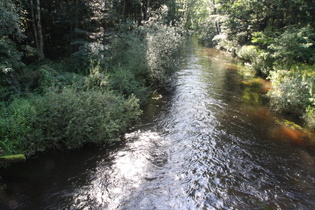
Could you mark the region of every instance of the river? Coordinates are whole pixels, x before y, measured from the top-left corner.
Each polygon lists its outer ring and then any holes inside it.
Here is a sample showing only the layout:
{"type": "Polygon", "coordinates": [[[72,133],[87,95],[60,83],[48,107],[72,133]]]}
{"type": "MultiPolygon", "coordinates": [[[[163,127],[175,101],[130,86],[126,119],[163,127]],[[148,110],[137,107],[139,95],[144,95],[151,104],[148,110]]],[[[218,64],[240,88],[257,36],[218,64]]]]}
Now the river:
{"type": "Polygon", "coordinates": [[[161,96],[151,100],[145,109],[142,121],[123,137],[125,142],[113,149],[98,148],[92,146],[76,151],[53,154],[47,154],[21,164],[17,164],[1,171],[0,188],[0,209],[157,209],[315,209],[315,153],[307,148],[280,139],[270,138],[269,132],[274,125],[267,119],[269,115],[262,96],[252,95],[240,81],[241,77],[232,58],[224,52],[199,46],[192,48],[180,70],[176,72],[165,91],[161,92],[161,96]]]}

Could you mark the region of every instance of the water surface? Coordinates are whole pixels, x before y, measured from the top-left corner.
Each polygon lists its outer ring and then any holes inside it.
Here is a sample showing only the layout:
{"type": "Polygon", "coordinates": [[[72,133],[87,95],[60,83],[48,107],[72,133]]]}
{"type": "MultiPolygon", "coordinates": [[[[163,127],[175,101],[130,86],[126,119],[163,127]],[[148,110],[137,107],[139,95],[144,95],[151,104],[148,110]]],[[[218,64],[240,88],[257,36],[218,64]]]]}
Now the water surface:
{"type": "Polygon", "coordinates": [[[47,155],[9,168],[1,173],[2,177],[1,182],[4,189],[0,195],[2,208],[33,209],[315,209],[315,156],[314,152],[296,144],[270,138],[269,132],[274,125],[269,123],[267,107],[263,104],[264,99],[241,84],[241,79],[231,57],[224,52],[201,47],[197,47],[192,50],[182,68],[174,76],[167,91],[161,94],[162,98],[150,102],[145,111],[142,122],[130,132],[125,134],[125,143],[113,150],[92,147],[73,152],[47,155]]]}

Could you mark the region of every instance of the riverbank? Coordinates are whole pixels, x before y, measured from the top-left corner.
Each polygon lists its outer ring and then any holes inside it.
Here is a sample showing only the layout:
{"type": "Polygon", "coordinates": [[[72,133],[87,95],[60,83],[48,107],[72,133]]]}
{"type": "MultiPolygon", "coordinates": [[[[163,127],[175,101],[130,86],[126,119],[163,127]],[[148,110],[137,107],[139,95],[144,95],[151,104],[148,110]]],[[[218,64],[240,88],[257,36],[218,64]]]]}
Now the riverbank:
{"type": "Polygon", "coordinates": [[[272,63],[268,64],[266,60],[261,60],[261,58],[266,52],[255,46],[247,46],[245,45],[238,50],[236,54],[251,70],[255,71],[257,75],[264,75],[271,84],[272,88],[269,89],[267,95],[270,100],[270,105],[272,109],[278,112],[290,114],[294,115],[304,120],[304,126],[310,129],[315,129],[315,113],[314,94],[315,88],[314,72],[315,66],[313,65],[291,61],[294,63],[279,65],[282,61],[273,59],[272,63]],[[263,67],[269,66],[267,71],[267,69],[263,67]]]}
{"type": "Polygon", "coordinates": [[[315,129],[315,105],[314,101],[315,81],[315,30],[313,8],[315,3],[304,1],[295,1],[287,2],[284,6],[282,1],[274,1],[269,3],[265,3],[257,1],[244,0],[225,3],[221,2],[206,3],[213,9],[208,11],[204,19],[197,25],[196,29],[202,43],[220,49],[224,49],[241,59],[246,66],[256,72],[256,74],[268,80],[272,83],[272,87],[267,94],[270,100],[270,107],[275,111],[284,114],[293,115],[303,120],[303,126],[310,129],[315,129]]]}
{"type": "Polygon", "coordinates": [[[0,117],[0,145],[3,155],[24,154],[28,157],[38,153],[50,150],[66,150],[77,149],[88,143],[93,143],[103,145],[109,145],[121,140],[120,136],[126,129],[134,124],[142,113],[141,106],[145,104],[152,92],[164,84],[172,73],[176,70],[182,44],[185,38],[181,27],[165,25],[162,19],[150,21],[140,26],[134,25],[132,30],[128,29],[117,33],[107,46],[96,43],[90,43],[85,50],[91,50],[92,54],[88,58],[78,54],[79,57],[64,58],[56,61],[46,60],[25,66],[18,71],[8,68],[1,71],[1,96],[0,106],[1,110],[0,117]],[[104,46],[108,50],[103,50],[104,46]]]}
{"type": "MultiPolygon", "coordinates": [[[[276,109],[271,105],[270,92],[275,90],[271,81],[263,77],[254,69],[250,66],[250,63],[244,63],[244,61],[236,57],[234,63],[225,63],[225,68],[237,73],[237,76],[231,79],[239,83],[242,88],[242,102],[244,105],[243,109],[249,110],[249,116],[251,116],[250,120],[258,121],[257,119],[271,129],[266,130],[267,138],[276,141],[281,141],[294,144],[311,149],[315,149],[315,133],[311,126],[307,126],[305,120],[298,115],[276,109]]],[[[229,52],[209,48],[205,48],[205,53],[211,58],[216,58],[221,55],[228,54],[232,56],[229,52]]]]}
{"type": "MultiPolygon", "coordinates": [[[[278,93],[277,97],[281,98],[282,101],[288,100],[290,104],[290,99],[286,99],[286,95],[288,90],[284,91],[278,88],[288,84],[283,84],[286,79],[293,79],[277,76],[277,80],[270,76],[267,80],[261,77],[257,76],[257,71],[246,65],[242,68],[240,68],[239,72],[242,76],[242,80],[241,82],[248,91],[244,95],[244,102],[250,104],[255,104],[260,103],[261,98],[264,98],[265,102],[269,107],[269,110],[263,109],[257,113],[256,117],[261,118],[265,118],[268,123],[275,126],[269,131],[269,138],[279,141],[283,141],[292,142],[298,145],[314,149],[315,147],[315,137],[314,128],[312,125],[312,121],[308,121],[305,117],[314,117],[306,114],[298,113],[297,110],[286,110],[281,106],[276,107],[275,100],[280,100],[275,98],[274,94],[278,93]]],[[[295,93],[291,91],[292,97],[299,97],[296,95],[300,93],[300,97],[304,97],[303,92],[295,93]]],[[[301,73],[298,77],[307,77],[301,73]]],[[[303,103],[303,101],[299,101],[299,103],[303,103]]]]}

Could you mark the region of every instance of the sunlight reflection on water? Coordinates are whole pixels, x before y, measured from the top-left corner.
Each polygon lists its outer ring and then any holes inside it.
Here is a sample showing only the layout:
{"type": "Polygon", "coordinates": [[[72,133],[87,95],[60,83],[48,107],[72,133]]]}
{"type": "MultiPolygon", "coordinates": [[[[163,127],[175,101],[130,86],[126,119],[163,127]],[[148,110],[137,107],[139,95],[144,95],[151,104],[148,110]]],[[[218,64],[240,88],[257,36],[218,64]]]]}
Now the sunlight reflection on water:
{"type": "Polygon", "coordinates": [[[123,199],[127,197],[141,185],[143,181],[148,180],[155,179],[152,175],[150,170],[154,165],[158,167],[161,162],[166,161],[164,157],[159,157],[159,152],[157,151],[152,156],[152,150],[158,150],[158,148],[162,141],[160,136],[156,132],[146,131],[144,132],[138,131],[126,134],[125,138],[128,143],[122,150],[114,154],[115,158],[110,164],[107,162],[100,162],[95,170],[91,175],[91,184],[83,189],[79,189],[74,195],[75,201],[78,205],[73,206],[76,208],[82,208],[81,203],[89,207],[93,201],[93,206],[105,207],[111,209],[117,209],[121,204],[123,199]]]}
{"type": "Polygon", "coordinates": [[[133,132],[125,134],[125,143],[118,148],[109,152],[93,150],[84,155],[79,152],[57,159],[39,161],[27,167],[26,179],[18,180],[12,183],[10,190],[17,193],[12,197],[9,193],[6,199],[28,209],[122,209],[130,210],[147,209],[268,209],[315,209],[315,153],[307,149],[281,141],[274,141],[267,132],[274,127],[269,119],[273,117],[260,99],[248,104],[248,100],[256,99],[239,82],[237,67],[225,53],[217,50],[198,47],[188,58],[182,69],[176,73],[169,95],[153,99],[146,108],[142,124],[138,125],[133,132]],[[40,175],[31,173],[31,171],[40,171],[40,175]],[[22,197],[25,203],[19,201],[22,197]]]}
{"type": "MultiPolygon", "coordinates": [[[[75,196],[77,205],[72,206],[78,208],[96,206],[100,208],[116,209],[215,209],[234,208],[238,209],[265,208],[275,209],[279,208],[303,206],[305,204],[294,204],[300,192],[295,194],[290,191],[290,184],[295,182],[295,191],[306,185],[300,180],[306,176],[285,167],[279,166],[274,162],[282,145],[266,140],[267,136],[263,133],[268,123],[264,118],[253,119],[252,115],[261,109],[261,105],[248,104],[244,107],[243,90],[237,80],[236,66],[228,63],[230,58],[220,51],[207,49],[206,51],[201,51],[189,58],[189,65],[176,73],[176,79],[174,93],[155,120],[155,124],[152,124],[145,128],[125,135],[126,145],[123,149],[112,154],[111,162],[106,161],[98,163],[98,167],[92,172],[90,185],[78,190],[75,196]],[[205,52],[209,56],[217,56],[211,60],[203,56],[205,52]]],[[[279,164],[287,164],[285,152],[278,158],[279,164]]],[[[314,178],[309,178],[310,189],[314,188],[314,178]]],[[[303,153],[305,158],[312,159],[303,153]]],[[[286,147],[290,151],[292,147],[286,147]]]]}

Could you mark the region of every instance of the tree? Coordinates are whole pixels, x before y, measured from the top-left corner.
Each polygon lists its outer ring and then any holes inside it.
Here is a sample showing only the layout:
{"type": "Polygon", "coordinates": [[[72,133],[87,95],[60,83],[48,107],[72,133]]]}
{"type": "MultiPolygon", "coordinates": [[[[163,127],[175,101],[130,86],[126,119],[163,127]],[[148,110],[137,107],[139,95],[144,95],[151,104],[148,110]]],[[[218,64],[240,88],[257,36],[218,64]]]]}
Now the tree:
{"type": "Polygon", "coordinates": [[[22,33],[20,29],[19,22],[19,16],[16,10],[15,6],[11,0],[1,0],[0,3],[0,38],[4,36],[8,36],[9,35],[14,37],[19,38],[22,36],[22,33]]]}
{"type": "Polygon", "coordinates": [[[40,59],[44,59],[44,44],[42,28],[41,19],[41,13],[40,0],[36,0],[36,5],[34,5],[33,0],[30,0],[31,13],[32,17],[32,24],[34,32],[35,41],[37,49],[39,53],[39,57],[40,59]]]}
{"type": "Polygon", "coordinates": [[[15,42],[21,41],[23,34],[19,24],[20,18],[18,14],[15,6],[11,0],[2,0],[0,3],[0,72],[5,69],[12,68],[16,69],[22,65],[21,60],[21,54],[17,48],[15,42]]]}

